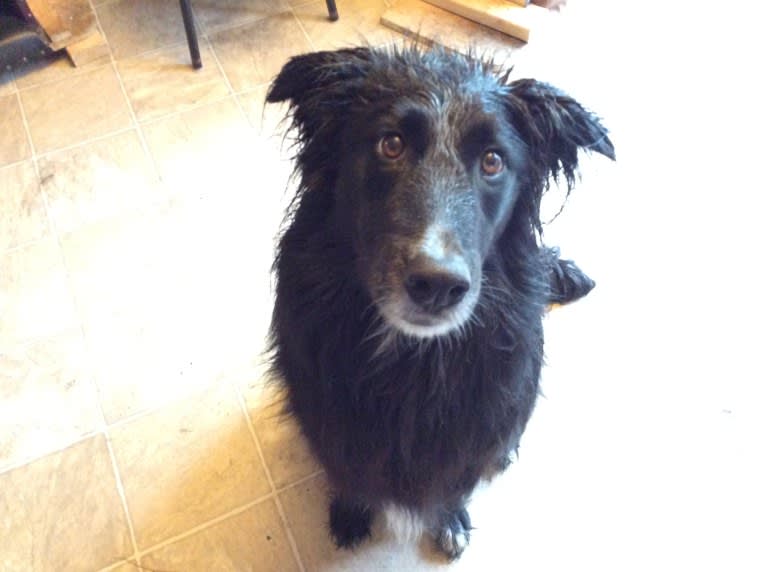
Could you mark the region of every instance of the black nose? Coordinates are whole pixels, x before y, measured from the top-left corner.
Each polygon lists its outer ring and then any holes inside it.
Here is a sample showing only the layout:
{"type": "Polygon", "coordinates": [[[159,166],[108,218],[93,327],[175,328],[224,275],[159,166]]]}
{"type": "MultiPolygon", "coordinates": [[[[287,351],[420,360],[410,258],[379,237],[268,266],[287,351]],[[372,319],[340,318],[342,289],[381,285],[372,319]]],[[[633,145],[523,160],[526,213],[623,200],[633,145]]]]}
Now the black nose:
{"type": "Polygon", "coordinates": [[[470,281],[466,272],[444,270],[433,270],[412,272],[405,280],[405,288],[410,298],[425,311],[435,313],[455,305],[461,301],[470,288],[470,281]]]}

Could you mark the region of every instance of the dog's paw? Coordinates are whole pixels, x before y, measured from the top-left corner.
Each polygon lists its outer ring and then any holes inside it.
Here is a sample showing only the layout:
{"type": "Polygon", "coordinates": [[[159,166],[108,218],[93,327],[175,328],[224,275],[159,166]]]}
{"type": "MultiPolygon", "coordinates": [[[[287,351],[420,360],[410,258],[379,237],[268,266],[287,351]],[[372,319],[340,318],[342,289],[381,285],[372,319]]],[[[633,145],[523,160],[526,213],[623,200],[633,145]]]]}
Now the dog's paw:
{"type": "Polygon", "coordinates": [[[470,532],[472,528],[469,514],[465,508],[461,508],[450,515],[436,535],[436,542],[438,547],[450,560],[454,560],[460,557],[469,543],[470,539],[470,532]]]}
{"type": "Polygon", "coordinates": [[[351,503],[336,497],[332,501],[330,507],[330,531],[337,548],[352,548],[371,535],[372,512],[369,507],[351,503]]]}
{"type": "Polygon", "coordinates": [[[557,259],[553,265],[550,278],[550,290],[549,302],[553,305],[561,305],[573,302],[587,295],[595,286],[595,282],[588,276],[573,262],[569,260],[557,259]]]}

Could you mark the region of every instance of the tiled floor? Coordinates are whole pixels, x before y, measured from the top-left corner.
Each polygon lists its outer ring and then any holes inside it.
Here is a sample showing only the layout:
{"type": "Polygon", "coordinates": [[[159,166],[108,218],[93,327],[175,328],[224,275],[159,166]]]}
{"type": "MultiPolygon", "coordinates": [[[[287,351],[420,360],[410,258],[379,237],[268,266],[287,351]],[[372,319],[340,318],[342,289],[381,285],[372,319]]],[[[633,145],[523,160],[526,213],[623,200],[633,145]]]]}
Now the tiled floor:
{"type": "Polygon", "coordinates": [[[476,531],[463,560],[447,566],[425,544],[400,546],[377,522],[374,539],[352,553],[333,550],[325,531],[327,484],[290,422],[277,416],[279,396],[263,385],[262,351],[271,308],[270,269],[273,244],[288,197],[290,163],[281,145],[280,109],[263,109],[265,86],[289,55],[317,48],[388,42],[397,36],[377,24],[385,1],[338,0],[342,21],[327,23],[324,2],[305,0],[194,0],[205,68],[191,71],[177,3],[170,0],[94,0],[112,57],[77,69],[60,59],[0,78],[0,570],[234,571],[617,570],[765,570],[764,423],[763,311],[759,304],[762,233],[762,140],[748,142],[748,133],[761,133],[760,89],[750,85],[754,31],[698,9],[693,31],[681,12],[665,22],[631,12],[600,12],[572,1],[560,33],[511,54],[519,75],[533,75],[562,85],[604,116],[613,131],[620,162],[584,159],[583,183],[547,235],[596,277],[600,286],[586,301],[548,317],[545,392],[525,439],[521,460],[508,473],[477,493],[472,509],[476,531]]]}

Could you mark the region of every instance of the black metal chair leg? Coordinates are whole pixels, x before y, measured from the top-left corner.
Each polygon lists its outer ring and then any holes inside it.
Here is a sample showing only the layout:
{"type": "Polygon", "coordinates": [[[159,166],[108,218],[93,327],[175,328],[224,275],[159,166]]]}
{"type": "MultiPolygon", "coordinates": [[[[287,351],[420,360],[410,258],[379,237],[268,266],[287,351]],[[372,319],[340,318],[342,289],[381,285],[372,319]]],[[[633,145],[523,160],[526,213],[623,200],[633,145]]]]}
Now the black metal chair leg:
{"type": "Polygon", "coordinates": [[[202,65],[198,40],[191,7],[190,0],[180,0],[180,4],[188,43],[193,69],[200,69],[202,65]]]}
{"type": "Polygon", "coordinates": [[[335,21],[339,19],[338,13],[335,0],[326,0],[327,7],[329,15],[329,19],[332,21],[335,21]]]}
{"type": "MultiPolygon", "coordinates": [[[[201,57],[197,35],[191,8],[190,0],[180,0],[180,4],[186,33],[193,68],[198,69],[202,67],[201,57]]],[[[335,0],[326,0],[326,3],[330,21],[337,21],[339,17],[335,0]]]]}

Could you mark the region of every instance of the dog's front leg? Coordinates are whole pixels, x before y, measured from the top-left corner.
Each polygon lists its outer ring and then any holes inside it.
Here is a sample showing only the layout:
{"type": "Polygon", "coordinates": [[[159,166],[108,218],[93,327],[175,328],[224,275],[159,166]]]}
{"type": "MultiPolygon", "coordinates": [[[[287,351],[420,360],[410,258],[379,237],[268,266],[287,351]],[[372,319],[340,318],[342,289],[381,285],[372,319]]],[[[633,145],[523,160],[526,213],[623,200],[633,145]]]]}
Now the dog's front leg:
{"type": "Polygon", "coordinates": [[[370,536],[373,513],[372,508],[358,500],[335,494],[330,505],[330,530],[335,543],[338,548],[352,548],[370,536]]]}
{"type": "Polygon", "coordinates": [[[470,532],[472,528],[469,514],[465,507],[463,506],[448,512],[443,519],[440,527],[433,531],[437,546],[450,560],[454,560],[460,557],[469,543],[470,539],[470,532]]]}

